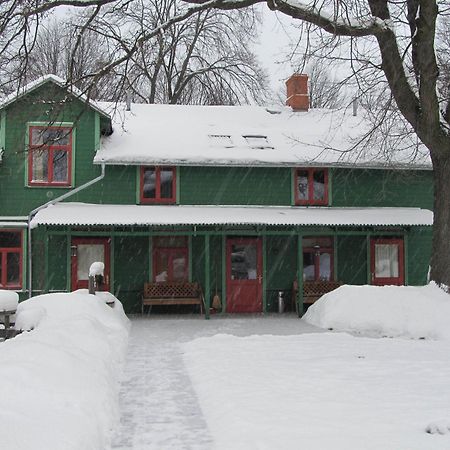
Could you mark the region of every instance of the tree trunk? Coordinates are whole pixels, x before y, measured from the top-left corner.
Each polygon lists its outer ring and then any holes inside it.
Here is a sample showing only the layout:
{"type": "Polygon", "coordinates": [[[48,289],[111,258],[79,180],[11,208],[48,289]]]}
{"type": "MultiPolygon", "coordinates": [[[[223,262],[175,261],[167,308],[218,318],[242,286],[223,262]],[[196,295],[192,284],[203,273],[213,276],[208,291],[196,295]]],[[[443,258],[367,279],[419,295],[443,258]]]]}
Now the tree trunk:
{"type": "Polygon", "coordinates": [[[433,166],[434,188],[434,213],[433,234],[430,278],[438,284],[443,285],[450,286],[450,156],[447,151],[446,154],[437,156],[432,154],[433,166]]]}

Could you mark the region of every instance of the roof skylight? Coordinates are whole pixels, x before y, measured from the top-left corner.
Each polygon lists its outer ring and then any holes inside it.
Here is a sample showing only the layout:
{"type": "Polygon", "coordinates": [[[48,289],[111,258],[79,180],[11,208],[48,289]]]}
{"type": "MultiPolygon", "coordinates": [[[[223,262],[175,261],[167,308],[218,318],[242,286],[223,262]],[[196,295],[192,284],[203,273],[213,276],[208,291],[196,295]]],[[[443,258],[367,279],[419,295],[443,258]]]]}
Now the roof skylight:
{"type": "Polygon", "coordinates": [[[233,147],[234,145],[230,135],[208,135],[210,142],[213,146],[228,147],[233,147]]]}
{"type": "Polygon", "coordinates": [[[243,137],[245,138],[248,145],[253,148],[263,149],[268,148],[273,148],[270,144],[266,135],[244,135],[243,137]]]}

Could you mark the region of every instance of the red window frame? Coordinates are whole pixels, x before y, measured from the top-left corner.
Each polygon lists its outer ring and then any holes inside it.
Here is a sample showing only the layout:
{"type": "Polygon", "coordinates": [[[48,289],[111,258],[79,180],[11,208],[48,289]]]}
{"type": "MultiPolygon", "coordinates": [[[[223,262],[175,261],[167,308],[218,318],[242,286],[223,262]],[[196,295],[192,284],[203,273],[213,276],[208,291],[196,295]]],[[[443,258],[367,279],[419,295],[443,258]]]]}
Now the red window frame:
{"type": "Polygon", "coordinates": [[[311,281],[321,281],[320,274],[320,254],[326,253],[330,255],[330,281],[334,281],[334,253],[333,248],[322,248],[318,249],[310,248],[303,248],[303,253],[310,253],[314,255],[314,280],[308,280],[311,281]]]}
{"type": "Polygon", "coordinates": [[[405,281],[405,267],[404,252],[404,242],[403,238],[372,238],[370,242],[370,258],[371,280],[371,284],[376,285],[404,285],[405,281]],[[398,268],[399,272],[397,277],[393,277],[379,278],[375,276],[375,244],[388,245],[397,245],[398,249],[398,268]]]}
{"type": "Polygon", "coordinates": [[[72,129],[69,127],[45,126],[29,126],[29,142],[28,165],[28,184],[31,186],[71,186],[72,180],[72,142],[73,138],[72,129]],[[45,145],[41,144],[33,145],[33,133],[35,130],[58,129],[70,129],[69,141],[68,144],[62,145],[57,144],[51,145],[45,145]],[[33,180],[33,151],[45,151],[49,152],[48,161],[48,181],[33,180]],[[67,181],[53,181],[53,156],[55,151],[62,151],[60,150],[68,152],[67,165],[67,181]]]}
{"type": "Polygon", "coordinates": [[[295,171],[294,181],[295,201],[295,205],[328,205],[328,169],[324,168],[296,168],[295,171]],[[324,172],[324,199],[314,199],[314,188],[313,177],[315,172],[324,172]],[[298,175],[299,171],[308,172],[308,199],[300,199],[298,195],[298,175]]]}
{"type": "Polygon", "coordinates": [[[154,166],[142,166],[140,170],[140,202],[148,204],[159,204],[163,203],[168,204],[176,203],[176,167],[154,166]],[[148,198],[144,197],[144,173],[146,169],[154,169],[156,178],[155,183],[155,198],[148,198]],[[172,197],[168,198],[161,198],[161,170],[172,170],[172,197]]]}
{"type": "Polygon", "coordinates": [[[22,231],[13,230],[9,229],[2,229],[1,232],[15,233],[20,235],[20,247],[0,247],[0,252],[1,266],[2,270],[0,276],[0,288],[5,289],[21,289],[22,285],[23,256],[22,247],[22,231]],[[19,253],[19,284],[7,284],[7,257],[8,253],[19,253]]]}
{"type": "Polygon", "coordinates": [[[183,253],[185,257],[186,263],[184,278],[184,281],[188,281],[189,275],[189,251],[187,238],[184,238],[184,246],[157,246],[155,240],[153,247],[153,265],[152,263],[153,271],[153,279],[156,283],[156,277],[158,273],[157,267],[158,255],[162,253],[167,254],[168,258],[168,271],[167,282],[174,282],[173,275],[173,265],[174,255],[177,253],[183,253]]]}

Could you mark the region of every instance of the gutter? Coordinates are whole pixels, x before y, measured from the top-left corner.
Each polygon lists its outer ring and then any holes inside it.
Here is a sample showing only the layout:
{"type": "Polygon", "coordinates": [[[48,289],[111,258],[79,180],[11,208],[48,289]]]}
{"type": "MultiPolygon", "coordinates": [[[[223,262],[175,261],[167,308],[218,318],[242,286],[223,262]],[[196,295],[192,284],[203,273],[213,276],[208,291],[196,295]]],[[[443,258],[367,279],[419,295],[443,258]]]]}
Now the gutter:
{"type": "Polygon", "coordinates": [[[35,215],[40,211],[48,206],[53,205],[62,201],[72,196],[96,183],[101,180],[105,177],[105,165],[103,162],[101,165],[101,174],[97,177],[76,188],[71,190],[60,196],[32,210],[28,215],[28,228],[27,232],[28,238],[27,244],[28,252],[28,298],[32,298],[32,243],[31,222],[35,215]]]}

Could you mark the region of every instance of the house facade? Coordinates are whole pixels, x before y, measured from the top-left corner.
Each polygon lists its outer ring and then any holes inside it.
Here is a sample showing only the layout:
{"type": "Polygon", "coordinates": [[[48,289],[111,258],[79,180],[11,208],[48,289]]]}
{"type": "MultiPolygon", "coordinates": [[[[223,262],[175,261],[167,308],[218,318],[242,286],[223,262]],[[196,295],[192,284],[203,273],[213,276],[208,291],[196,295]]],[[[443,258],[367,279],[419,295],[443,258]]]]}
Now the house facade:
{"type": "Polygon", "coordinates": [[[297,75],[288,80],[288,106],[284,108],[156,105],[114,105],[89,101],[56,77],[48,75],[0,102],[0,288],[17,290],[23,298],[43,292],[66,291],[86,287],[89,263],[100,260],[105,263],[104,287],[120,298],[128,312],[139,311],[144,282],[196,281],[202,286],[208,314],[213,295],[220,295],[223,313],[254,313],[275,311],[279,293],[301,313],[307,304],[307,289],[334,283],[361,284],[399,284],[420,285],[426,283],[431,247],[433,192],[431,165],[425,152],[417,146],[412,159],[409,148],[386,155],[375,146],[362,151],[346,151],[368,125],[364,118],[349,111],[308,110],[306,77],[297,75]]]}

